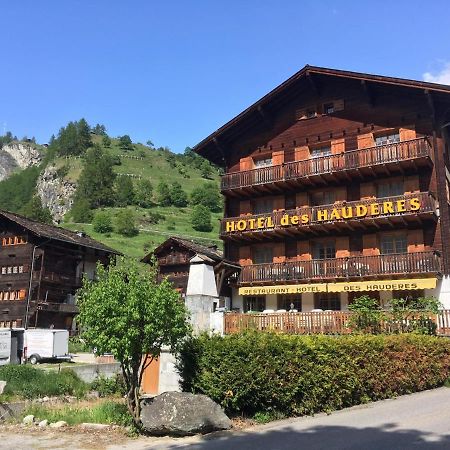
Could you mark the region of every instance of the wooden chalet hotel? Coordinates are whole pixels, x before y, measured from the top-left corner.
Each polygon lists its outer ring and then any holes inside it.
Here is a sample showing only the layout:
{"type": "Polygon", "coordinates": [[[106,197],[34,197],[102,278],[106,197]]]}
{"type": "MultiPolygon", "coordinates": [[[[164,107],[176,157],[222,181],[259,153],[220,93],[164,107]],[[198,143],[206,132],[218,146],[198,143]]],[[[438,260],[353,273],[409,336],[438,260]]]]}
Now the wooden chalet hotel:
{"type": "Polygon", "coordinates": [[[226,170],[220,182],[226,205],[221,230],[226,259],[240,264],[242,268],[239,278],[231,285],[232,309],[244,311],[283,310],[345,310],[352,299],[367,293],[384,304],[391,298],[433,295],[438,296],[446,308],[450,309],[450,215],[449,202],[450,180],[450,86],[402,79],[307,66],[301,70],[197,145],[195,151],[226,170]]]}

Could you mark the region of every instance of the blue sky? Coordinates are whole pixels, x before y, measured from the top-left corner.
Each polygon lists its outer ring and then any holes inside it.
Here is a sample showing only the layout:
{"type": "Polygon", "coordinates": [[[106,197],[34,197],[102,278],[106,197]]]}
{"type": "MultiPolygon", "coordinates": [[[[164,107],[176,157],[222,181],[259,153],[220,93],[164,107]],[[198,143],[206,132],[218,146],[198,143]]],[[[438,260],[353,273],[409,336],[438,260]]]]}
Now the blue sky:
{"type": "Polygon", "coordinates": [[[90,124],[103,123],[112,137],[128,133],[137,143],[151,139],[157,147],[166,145],[178,152],[198,142],[306,64],[440,82],[450,83],[450,10],[448,1],[342,1],[190,0],[155,1],[149,0],[0,0],[1,33],[0,46],[2,58],[0,69],[0,126],[19,136],[36,136],[38,142],[46,142],[50,136],[69,121],[85,117],[90,124]]]}

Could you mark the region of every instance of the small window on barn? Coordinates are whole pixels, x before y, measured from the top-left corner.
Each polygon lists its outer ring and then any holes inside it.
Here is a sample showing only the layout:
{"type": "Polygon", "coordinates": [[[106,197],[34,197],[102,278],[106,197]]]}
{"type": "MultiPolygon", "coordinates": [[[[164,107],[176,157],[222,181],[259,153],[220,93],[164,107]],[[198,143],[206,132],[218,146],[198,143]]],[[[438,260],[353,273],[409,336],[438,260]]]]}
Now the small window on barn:
{"type": "Polygon", "coordinates": [[[331,114],[335,111],[334,107],[334,103],[325,103],[323,107],[323,113],[326,114],[331,114]]]}

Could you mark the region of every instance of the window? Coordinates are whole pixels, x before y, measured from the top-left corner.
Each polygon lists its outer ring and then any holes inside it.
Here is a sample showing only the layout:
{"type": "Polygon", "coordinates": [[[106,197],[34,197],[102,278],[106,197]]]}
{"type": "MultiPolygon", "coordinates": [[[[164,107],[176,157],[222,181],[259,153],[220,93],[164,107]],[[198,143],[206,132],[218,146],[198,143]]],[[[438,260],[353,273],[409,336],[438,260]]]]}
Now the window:
{"type": "Polygon", "coordinates": [[[325,103],[323,107],[323,113],[326,114],[332,114],[334,111],[334,104],[332,103],[325,103]]]}
{"type": "Polygon", "coordinates": [[[9,290],[7,291],[0,291],[0,301],[23,300],[24,300],[26,296],[26,290],[9,290]]]}
{"type": "Polygon", "coordinates": [[[330,310],[341,310],[340,293],[319,293],[314,295],[314,305],[315,309],[330,310]]]}
{"type": "Polygon", "coordinates": [[[332,154],[331,151],[331,146],[327,145],[328,146],[324,146],[312,148],[311,147],[310,152],[311,158],[317,158],[322,157],[329,156],[332,154]]]}
{"type": "Polygon", "coordinates": [[[288,311],[292,309],[299,311],[303,310],[302,309],[302,302],[301,295],[295,295],[279,295],[277,299],[277,305],[278,309],[284,309],[288,311]]]}
{"type": "Polygon", "coordinates": [[[24,269],[24,266],[22,265],[16,265],[14,266],[2,266],[0,270],[0,272],[2,275],[11,274],[18,274],[23,273],[24,269]]]}
{"type": "Polygon", "coordinates": [[[255,160],[254,159],[254,164],[255,168],[267,167],[272,165],[272,159],[270,156],[270,158],[255,160]]]}
{"type": "Polygon", "coordinates": [[[247,297],[244,297],[244,312],[254,311],[257,312],[261,312],[265,310],[266,300],[264,296],[257,297],[251,296],[247,297]]]}
{"type": "Polygon", "coordinates": [[[296,207],[296,194],[286,194],[285,197],[285,208],[286,210],[295,209],[296,207]]]}
{"type": "Polygon", "coordinates": [[[2,240],[2,245],[5,246],[9,246],[22,244],[26,244],[27,242],[25,236],[11,236],[7,237],[3,237],[2,240]]]}
{"type": "Polygon", "coordinates": [[[272,213],[273,211],[273,200],[270,198],[259,198],[261,199],[256,199],[253,203],[253,214],[259,214],[272,213]]]}
{"type": "Polygon", "coordinates": [[[310,197],[311,205],[313,206],[317,206],[333,204],[336,200],[336,192],[335,190],[331,190],[329,191],[324,191],[311,193],[310,197]]]}
{"type": "Polygon", "coordinates": [[[253,249],[253,263],[256,264],[272,263],[273,261],[273,252],[272,247],[264,246],[260,247],[257,247],[253,249]]]}
{"type": "Polygon", "coordinates": [[[393,196],[404,195],[405,192],[404,185],[403,181],[389,181],[391,182],[386,182],[378,184],[377,189],[377,196],[380,197],[386,197],[393,196]]]}
{"type": "Polygon", "coordinates": [[[385,255],[390,254],[407,253],[407,235],[388,235],[382,236],[380,240],[381,254],[385,255]]]}
{"type": "Polygon", "coordinates": [[[315,242],[312,247],[313,253],[313,259],[334,259],[336,256],[335,241],[327,241],[325,242],[315,242]]]}
{"type": "Polygon", "coordinates": [[[400,142],[400,136],[398,132],[394,132],[396,133],[384,134],[386,135],[375,136],[375,145],[378,146],[392,144],[400,142]]]}

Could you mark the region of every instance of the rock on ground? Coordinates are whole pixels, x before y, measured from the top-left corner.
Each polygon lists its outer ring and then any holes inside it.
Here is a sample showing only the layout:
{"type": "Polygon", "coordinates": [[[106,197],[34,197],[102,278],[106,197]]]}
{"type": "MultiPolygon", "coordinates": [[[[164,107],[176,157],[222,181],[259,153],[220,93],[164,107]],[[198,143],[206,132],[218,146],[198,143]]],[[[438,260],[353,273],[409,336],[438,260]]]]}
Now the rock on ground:
{"type": "Polygon", "coordinates": [[[66,427],[68,425],[67,422],[63,421],[57,421],[59,422],[51,423],[50,426],[52,428],[59,428],[66,427]]]}
{"type": "Polygon", "coordinates": [[[28,425],[33,424],[34,420],[34,415],[28,415],[24,417],[22,421],[23,424],[28,425]]]}
{"type": "Polygon", "coordinates": [[[42,427],[47,427],[48,425],[48,420],[47,419],[40,421],[38,424],[39,427],[44,428],[42,427]]]}
{"type": "Polygon", "coordinates": [[[207,396],[188,393],[176,392],[167,392],[150,399],[144,399],[142,402],[141,419],[144,430],[148,433],[154,435],[166,435],[181,436],[192,435],[198,433],[208,433],[214,431],[227,429],[231,428],[232,424],[230,420],[225,414],[221,407],[207,396]]]}

